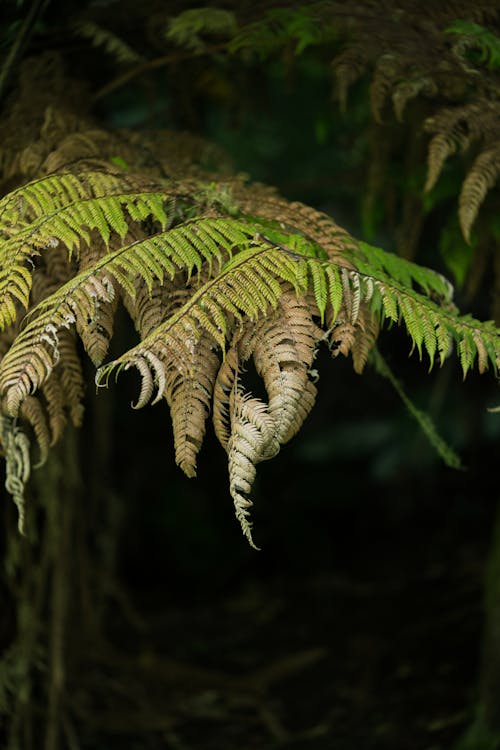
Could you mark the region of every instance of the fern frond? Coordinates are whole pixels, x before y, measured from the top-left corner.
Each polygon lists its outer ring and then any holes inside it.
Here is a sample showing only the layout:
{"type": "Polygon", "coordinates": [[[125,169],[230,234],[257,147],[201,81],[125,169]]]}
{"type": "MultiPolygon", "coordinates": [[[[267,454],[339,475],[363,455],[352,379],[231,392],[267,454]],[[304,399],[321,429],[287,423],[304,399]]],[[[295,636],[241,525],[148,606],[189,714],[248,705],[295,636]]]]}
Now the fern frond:
{"type": "Polygon", "coordinates": [[[232,391],[230,401],[231,433],[227,446],[230,488],[230,493],[234,502],[236,517],[241,526],[243,533],[252,547],[258,549],[252,540],[251,525],[248,518],[252,501],[248,498],[256,476],[256,465],[260,461],[273,437],[274,422],[268,412],[267,405],[258,399],[242,393],[236,381],[236,386],[232,391]]]}
{"type": "Polygon", "coordinates": [[[58,332],[59,361],[58,365],[61,385],[65,406],[68,410],[72,424],[76,427],[81,426],[84,410],[83,401],[85,390],[85,384],[80,357],[77,349],[75,331],[64,329],[58,332]]]}
{"type": "Polygon", "coordinates": [[[491,101],[483,96],[478,99],[458,107],[442,109],[435,115],[424,122],[424,130],[435,134],[431,140],[428,151],[428,165],[427,178],[424,190],[429,191],[434,187],[440,175],[447,158],[459,149],[464,153],[472,143],[482,140],[493,147],[498,140],[500,108],[497,101],[491,101]]]}
{"type": "Polygon", "coordinates": [[[263,320],[253,324],[239,342],[239,348],[243,362],[253,356],[257,373],[262,377],[268,396],[268,413],[274,421],[274,436],[275,446],[271,448],[271,453],[276,453],[281,445],[289,441],[299,430],[305,418],[314,404],[316,390],[314,386],[309,387],[309,372],[312,366],[318,344],[324,337],[323,331],[314,324],[310,307],[304,297],[298,298],[293,291],[285,287],[276,310],[263,320]]]}
{"type": "Polygon", "coordinates": [[[136,168],[140,170],[143,177],[152,176],[163,176],[156,162],[152,164],[147,169],[143,157],[128,141],[126,133],[113,133],[94,127],[90,127],[66,134],[49,153],[40,167],[40,171],[45,174],[60,173],[66,170],[77,171],[80,176],[86,171],[95,171],[96,165],[101,164],[104,171],[110,172],[122,170],[128,173],[136,168]]]}
{"type": "MultiPolygon", "coordinates": [[[[48,201],[54,208],[30,224],[23,224],[21,229],[13,232],[0,246],[0,327],[5,327],[16,319],[15,300],[28,307],[32,276],[27,264],[46,247],[62,244],[68,249],[69,256],[76,252],[82,242],[89,244],[92,230],[96,231],[103,242],[107,245],[113,232],[124,239],[129,227],[128,221],[141,221],[151,216],[165,227],[167,220],[164,205],[168,197],[157,191],[127,192],[108,193],[99,197],[88,197],[72,199],[60,198],[62,205],[54,207],[54,200],[48,201]]],[[[63,196],[67,196],[66,189],[73,190],[74,182],[64,180],[63,196]]],[[[0,200],[0,218],[4,209],[9,210],[12,205],[8,195],[5,207],[0,200]]],[[[36,211],[42,214],[44,204],[32,201],[30,206],[36,206],[36,211]]],[[[101,175],[95,184],[107,183],[110,175],[101,175]]],[[[111,181],[115,182],[116,178],[111,176],[111,181]]],[[[7,226],[4,218],[3,227],[7,226]]]]}
{"type": "Polygon", "coordinates": [[[486,64],[490,70],[500,68],[500,37],[494,34],[493,32],[481,25],[468,20],[459,19],[453,22],[445,31],[445,33],[456,35],[458,40],[453,49],[455,53],[461,57],[465,57],[471,50],[477,52],[477,62],[480,64],[486,64]]]}
{"type": "MultiPolygon", "coordinates": [[[[176,462],[188,477],[196,477],[196,457],[201,447],[205,433],[205,422],[210,411],[215,380],[220,363],[212,342],[207,334],[198,335],[191,331],[192,351],[190,359],[182,369],[174,366],[167,371],[166,382],[164,390],[167,401],[170,407],[174,437],[175,455],[176,462]]],[[[190,331],[186,330],[187,337],[190,331]]]]}
{"type": "Polygon", "coordinates": [[[336,56],[333,62],[333,69],[336,81],[337,95],[341,112],[345,113],[347,106],[347,101],[349,89],[358,81],[367,70],[368,64],[365,45],[361,42],[354,42],[336,56]]]}
{"type": "Polygon", "coordinates": [[[227,450],[228,441],[231,435],[230,404],[231,397],[239,371],[238,337],[237,333],[233,338],[232,346],[226,351],[224,359],[218,371],[214,386],[213,401],[213,423],[216,436],[223,448],[227,450]]]}
{"type": "MultiPolygon", "coordinates": [[[[271,193],[263,194],[258,190],[254,196],[250,190],[239,190],[237,186],[233,192],[241,212],[250,221],[254,220],[261,226],[260,231],[274,242],[283,245],[291,244],[290,249],[294,249],[291,235],[300,241],[300,236],[310,243],[316,243],[322,254],[320,256],[335,262],[340,266],[351,268],[350,259],[352,254],[356,254],[359,249],[358,243],[346,230],[341,227],[328,215],[297,201],[289,202],[271,193]],[[264,224],[267,218],[269,225],[264,224]]],[[[307,252],[307,246],[302,242],[304,253],[318,255],[313,252],[307,252]]]]}
{"type": "Polygon", "coordinates": [[[327,339],[330,351],[334,358],[340,354],[347,357],[355,340],[356,334],[356,326],[349,321],[349,316],[343,306],[335,318],[328,316],[329,326],[327,334],[327,339]]]}
{"type": "Polygon", "coordinates": [[[198,52],[204,50],[205,44],[201,35],[216,36],[230,39],[235,33],[237,28],[236,18],[233,12],[220,8],[200,7],[181,12],[178,16],[170,19],[165,35],[169,40],[198,52]]]}
{"type": "Polygon", "coordinates": [[[12,233],[12,228],[17,229],[20,223],[31,223],[36,219],[56,212],[60,209],[84,199],[122,190],[126,185],[123,175],[116,175],[108,173],[90,171],[86,173],[76,175],[70,172],[41,177],[25,184],[9,193],[0,200],[0,230],[8,235],[12,233]]]}
{"type": "Polygon", "coordinates": [[[228,48],[231,53],[243,53],[245,57],[256,52],[262,59],[268,55],[290,43],[294,43],[295,54],[299,55],[307,48],[335,38],[338,32],[332,25],[324,24],[324,10],[328,9],[328,3],[322,2],[313,2],[308,5],[295,8],[274,8],[267,11],[262,19],[248,24],[240,28],[229,43],[228,48]]]}
{"type": "Polygon", "coordinates": [[[2,415],[0,419],[0,436],[6,460],[6,469],[5,488],[12,497],[18,511],[18,528],[20,533],[24,535],[25,531],[25,504],[24,489],[29,479],[31,467],[30,458],[30,443],[28,438],[21,428],[16,425],[9,417],[2,415]]]}
{"type": "Polygon", "coordinates": [[[430,97],[437,95],[438,88],[434,80],[429,76],[419,76],[403,80],[395,85],[391,95],[395,117],[399,122],[403,121],[404,114],[407,104],[421,94],[430,97]]]}
{"type": "MultiPolygon", "coordinates": [[[[8,413],[16,414],[22,400],[41,386],[49,376],[58,361],[58,332],[71,326],[78,321],[95,321],[103,305],[113,303],[115,282],[134,299],[135,287],[132,280],[138,273],[150,289],[155,278],[162,281],[164,273],[173,278],[178,267],[174,262],[191,273],[195,268],[200,271],[203,261],[223,260],[222,247],[227,256],[236,243],[248,243],[254,229],[236,221],[222,222],[214,218],[189,223],[147,239],[137,241],[103,257],[88,270],[78,274],[30,312],[34,318],[24,329],[0,365],[0,380],[9,394],[6,400],[8,413]]],[[[247,280],[250,289],[255,288],[255,297],[261,310],[266,309],[267,301],[261,290],[268,290],[269,283],[273,289],[274,302],[279,294],[279,285],[272,281],[259,284],[259,276],[252,278],[252,270],[248,269],[247,280]]],[[[215,306],[213,310],[216,320],[212,327],[220,346],[221,340],[217,320],[224,325],[224,313],[215,306]]],[[[93,336],[82,338],[91,356],[93,352],[93,336]]],[[[210,320],[202,308],[197,306],[197,318],[204,321],[210,320]]],[[[251,308],[255,300],[248,291],[243,291],[251,308]]],[[[198,324],[194,319],[190,325],[196,331],[198,324]]],[[[99,358],[103,352],[101,347],[95,356],[99,358]]]]}
{"type": "MultiPolygon", "coordinates": [[[[116,282],[102,271],[94,276],[96,289],[103,290],[101,294],[91,294],[91,300],[86,304],[74,308],[76,330],[83,344],[85,350],[95,366],[101,364],[106,355],[113,332],[114,318],[118,302],[116,282]]],[[[79,272],[81,273],[92,267],[106,251],[99,237],[94,234],[89,245],[81,248],[79,263],[79,272]]]]}
{"type": "Polygon", "coordinates": [[[44,384],[41,390],[41,393],[45,400],[50,432],[50,446],[54,446],[59,440],[63,434],[66,423],[66,417],[64,409],[64,393],[61,385],[60,378],[61,368],[55,368],[51,375],[44,384]]]}
{"type": "Polygon", "coordinates": [[[73,31],[78,35],[90,40],[93,45],[97,47],[101,47],[118,62],[127,64],[140,63],[144,58],[134,50],[122,39],[112,32],[88,20],[78,22],[73,25],[73,31]]]}
{"type": "Polygon", "coordinates": [[[295,262],[286,254],[268,243],[260,244],[256,239],[248,249],[242,250],[224,265],[218,276],[201,286],[184,306],[138,345],[124,355],[99,369],[97,379],[98,385],[106,380],[110,373],[141,361],[147,351],[171,357],[181,368],[189,358],[190,339],[184,341],[184,331],[204,331],[211,337],[213,344],[223,349],[230,330],[228,323],[228,313],[238,321],[244,317],[255,320],[271,308],[276,308],[282,289],[276,277],[291,283],[298,293],[304,293],[307,288],[307,268],[303,261],[295,262]]]}
{"type": "Polygon", "coordinates": [[[32,429],[35,437],[39,452],[39,465],[44,464],[47,459],[52,442],[52,438],[46,413],[39,399],[33,396],[28,396],[21,405],[20,412],[20,416],[32,429]]]}
{"type": "Polygon", "coordinates": [[[453,294],[453,286],[444,276],[433,270],[407,260],[393,253],[385,251],[362,241],[357,241],[361,252],[353,262],[357,270],[375,276],[379,274],[387,275],[406,288],[421,291],[427,296],[432,296],[446,303],[451,302],[453,294]]]}
{"type": "Polygon", "coordinates": [[[396,82],[400,80],[402,71],[401,61],[396,52],[381,54],[376,64],[370,87],[370,100],[372,113],[375,121],[380,124],[383,123],[382,112],[387,99],[390,93],[395,87],[396,82]]]}
{"type": "Polygon", "coordinates": [[[482,152],[477,158],[465,179],[462,186],[459,199],[459,220],[463,235],[468,242],[470,241],[470,233],[478,213],[479,209],[485,198],[487,193],[496,183],[500,174],[500,148],[498,145],[493,148],[482,152]]]}
{"type": "Polygon", "coordinates": [[[357,321],[353,340],[350,349],[353,362],[353,368],[356,373],[361,374],[378,337],[380,326],[377,317],[370,313],[366,305],[363,305],[360,310],[360,314],[357,321]]]}

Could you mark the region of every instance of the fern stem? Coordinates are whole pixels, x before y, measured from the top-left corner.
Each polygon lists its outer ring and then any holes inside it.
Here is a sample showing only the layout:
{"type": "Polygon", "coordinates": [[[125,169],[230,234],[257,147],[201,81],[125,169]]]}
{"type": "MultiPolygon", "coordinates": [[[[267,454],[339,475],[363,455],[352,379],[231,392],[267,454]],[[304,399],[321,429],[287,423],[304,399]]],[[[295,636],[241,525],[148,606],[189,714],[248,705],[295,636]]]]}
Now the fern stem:
{"type": "Polygon", "coordinates": [[[396,377],[383,357],[377,347],[374,347],[370,355],[371,361],[377,372],[389,381],[405,405],[409,413],[419,425],[423,433],[431,445],[438,454],[445,464],[451,468],[460,469],[464,468],[460,458],[451,447],[437,432],[436,428],[432,420],[428,414],[419,410],[405,392],[401,383],[396,377]]]}
{"type": "Polygon", "coordinates": [[[211,46],[201,51],[196,51],[182,52],[159,57],[145,62],[129,70],[112,80],[102,87],[94,94],[93,101],[97,101],[103,98],[117,89],[125,85],[131,80],[152,70],[187,60],[195,57],[206,56],[210,56],[227,48],[227,43],[220,43],[211,46]]]}

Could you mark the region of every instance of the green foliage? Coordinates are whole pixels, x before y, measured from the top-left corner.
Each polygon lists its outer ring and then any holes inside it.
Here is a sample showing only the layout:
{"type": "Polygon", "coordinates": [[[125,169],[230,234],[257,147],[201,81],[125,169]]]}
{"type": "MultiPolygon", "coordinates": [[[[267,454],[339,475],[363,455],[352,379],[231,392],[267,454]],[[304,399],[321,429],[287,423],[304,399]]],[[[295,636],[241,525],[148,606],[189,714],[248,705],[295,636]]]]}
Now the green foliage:
{"type": "Polygon", "coordinates": [[[229,43],[228,50],[233,53],[242,53],[246,56],[257,55],[260,59],[264,59],[272,53],[288,44],[293,44],[294,55],[300,55],[308,48],[336,38],[336,34],[333,27],[325,25],[322,13],[329,4],[324,2],[317,2],[310,5],[296,8],[280,8],[268,10],[261,20],[243,26],[229,43]]]}
{"type": "Polygon", "coordinates": [[[458,42],[455,48],[458,54],[469,60],[475,64],[484,65],[490,70],[494,70],[500,68],[500,38],[488,29],[481,25],[467,20],[458,19],[446,29],[446,33],[454,35],[458,37],[458,42]]]}
{"type": "Polygon", "coordinates": [[[109,174],[89,172],[80,179],[71,174],[50,177],[30,183],[26,190],[20,190],[6,196],[0,203],[0,231],[6,235],[0,249],[0,329],[16,321],[15,299],[24,307],[28,306],[31,287],[31,275],[26,267],[27,262],[40,253],[44,247],[56,246],[60,243],[68,248],[69,256],[76,252],[82,241],[89,245],[92,230],[96,230],[104,242],[108,244],[112,231],[123,239],[129,229],[126,217],[137,220],[152,216],[162,224],[166,224],[167,219],[163,206],[166,197],[156,191],[131,192],[126,178],[109,174]]]}
{"type": "Polygon", "coordinates": [[[235,34],[237,27],[236,17],[231,11],[207,6],[184,11],[174,18],[170,19],[165,35],[168,40],[197,52],[203,51],[206,46],[204,36],[228,39],[235,34]]]}
{"type": "MultiPolygon", "coordinates": [[[[110,375],[136,366],[142,381],[136,409],[166,397],[173,419],[177,461],[189,477],[194,475],[196,454],[203,441],[205,419],[212,406],[217,435],[229,455],[230,489],[243,531],[252,545],[248,495],[255,476],[255,463],[270,458],[297,432],[313,404],[315,391],[309,377],[316,349],[323,341],[333,352],[352,353],[355,370],[360,373],[382,325],[403,324],[419,356],[442,364],[454,342],[464,375],[476,364],[481,373],[491,366],[496,371],[500,353],[500,335],[494,324],[459,315],[452,303],[452,286],[440,274],[353,238],[328,217],[300,204],[290,204],[268,195],[262,186],[252,198],[240,184],[235,194],[226,183],[191,181],[146,182],[131,173],[106,174],[91,171],[79,175],[64,172],[33,181],[0,200],[2,322],[6,327],[19,321],[19,304],[30,309],[0,362],[0,393],[5,426],[20,416],[28,415],[44,457],[50,441],[58,438],[65,422],[61,404],[54,400],[55,375],[62,360],[64,377],[77,366],[76,354],[67,353],[67,335],[75,327],[85,348],[98,367],[96,384],[107,384],[110,375]],[[118,296],[123,299],[141,337],[141,342],[103,366],[118,296]],[[47,291],[36,305],[31,300],[32,285],[38,276],[37,258],[49,263],[53,253],[62,251],[67,259],[80,262],[80,270],[47,291]],[[241,390],[238,372],[251,354],[268,391],[269,405],[241,390]],[[35,395],[42,391],[52,410],[50,429],[46,427],[35,395]],[[283,217],[278,221],[267,217],[274,213],[283,217]]],[[[2,438],[7,450],[7,483],[23,516],[23,487],[29,474],[28,449],[14,430],[2,438]]],[[[456,460],[440,441],[428,420],[401,396],[441,455],[451,466],[456,460]]],[[[69,407],[77,414],[82,394],[77,380],[64,397],[69,407]]],[[[402,391],[393,375],[387,375],[397,390],[402,391]]]]}

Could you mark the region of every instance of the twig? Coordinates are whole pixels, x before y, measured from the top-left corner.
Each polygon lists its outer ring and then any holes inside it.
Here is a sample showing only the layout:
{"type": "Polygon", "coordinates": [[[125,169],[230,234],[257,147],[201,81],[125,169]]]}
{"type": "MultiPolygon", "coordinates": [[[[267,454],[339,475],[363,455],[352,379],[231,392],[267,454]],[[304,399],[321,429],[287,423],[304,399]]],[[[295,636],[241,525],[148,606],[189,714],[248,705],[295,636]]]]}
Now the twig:
{"type": "Polygon", "coordinates": [[[123,86],[136,77],[155,69],[177,63],[195,57],[199,57],[226,49],[227,45],[221,43],[207,48],[202,51],[176,53],[149,60],[142,64],[122,74],[105,85],[94,94],[93,101],[101,99],[113,91],[123,86]]]}

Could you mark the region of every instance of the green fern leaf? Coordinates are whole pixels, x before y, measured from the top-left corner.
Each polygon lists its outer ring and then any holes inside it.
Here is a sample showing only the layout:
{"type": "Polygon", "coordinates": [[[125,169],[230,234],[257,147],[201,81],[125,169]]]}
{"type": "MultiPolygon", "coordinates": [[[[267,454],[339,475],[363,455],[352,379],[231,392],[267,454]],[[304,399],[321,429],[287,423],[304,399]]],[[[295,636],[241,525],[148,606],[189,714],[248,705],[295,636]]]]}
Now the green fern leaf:
{"type": "MultiPolygon", "coordinates": [[[[73,199],[75,183],[73,176],[71,180],[62,179],[59,186],[69,187],[50,199],[47,204],[30,202],[30,209],[36,208],[35,219],[14,229],[6,239],[0,242],[0,329],[14,322],[17,316],[14,299],[27,309],[31,284],[31,272],[27,269],[31,259],[42,252],[44,248],[60,244],[67,248],[69,256],[77,252],[82,242],[89,243],[92,230],[96,230],[104,243],[108,244],[112,231],[123,239],[128,230],[128,220],[136,221],[151,216],[164,227],[167,221],[164,205],[169,196],[158,191],[144,192],[118,192],[113,195],[86,197],[73,199]]],[[[12,217],[12,198],[9,194],[0,204],[0,214],[3,218],[3,228],[7,227],[12,217]]],[[[45,196],[45,187],[38,183],[37,188],[38,194],[45,196]]],[[[17,195],[17,201],[24,199],[21,190],[17,195]]],[[[111,184],[116,185],[115,177],[111,177],[111,184]]],[[[53,178],[47,178],[53,187],[53,178]]]]}

